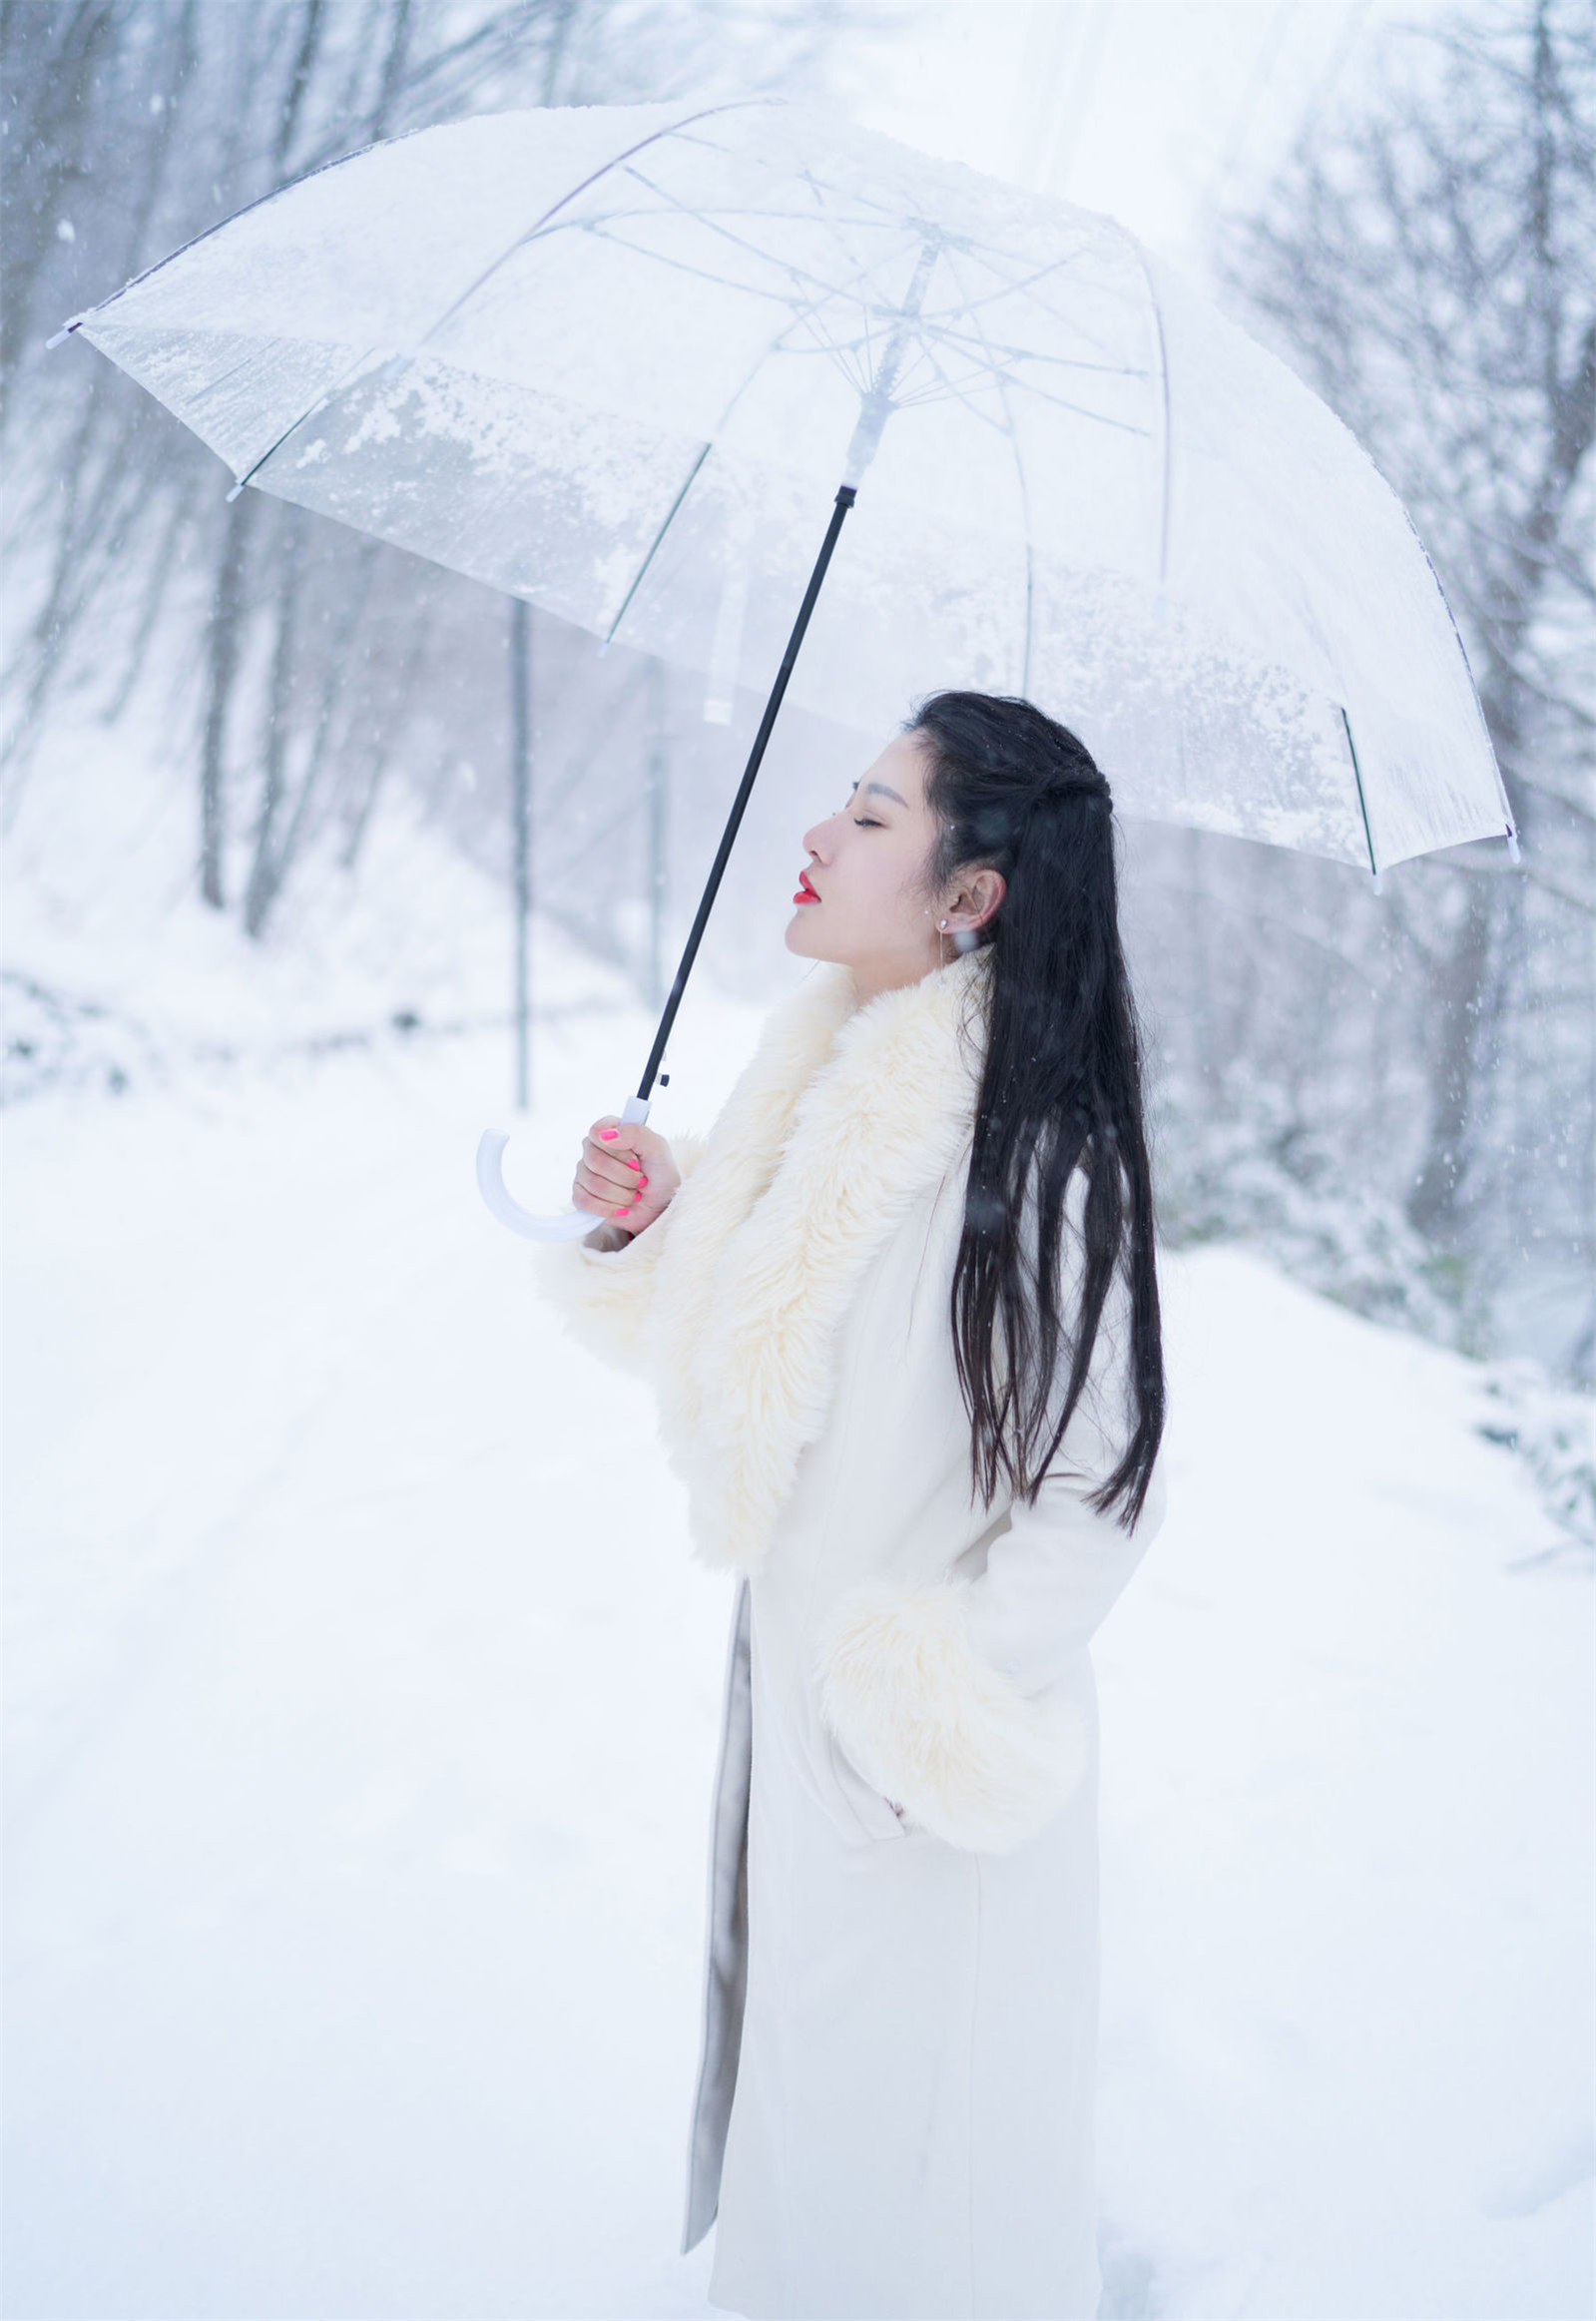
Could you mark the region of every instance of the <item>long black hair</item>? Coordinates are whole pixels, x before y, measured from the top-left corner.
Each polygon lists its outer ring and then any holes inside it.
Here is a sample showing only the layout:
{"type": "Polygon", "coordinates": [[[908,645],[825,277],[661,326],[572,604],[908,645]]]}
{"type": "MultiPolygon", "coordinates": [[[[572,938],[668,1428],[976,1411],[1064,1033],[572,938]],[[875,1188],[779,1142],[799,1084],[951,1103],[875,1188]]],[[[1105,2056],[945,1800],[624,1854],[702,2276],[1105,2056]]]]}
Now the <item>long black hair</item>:
{"type": "Polygon", "coordinates": [[[1165,1400],[1150,1164],[1144,1127],[1139,1029],[1118,926],[1115,845],[1109,786],[1080,739],[1024,700],[948,690],[924,700],[907,727],[928,753],[926,798],[939,827],[925,874],[928,892],[940,893],[959,872],[986,866],[1002,873],[1006,893],[980,936],[991,947],[987,1042],[951,1299],[957,1376],[972,1420],[972,1481],[987,1505],[1002,1482],[1032,1503],[1087,1385],[1104,1311],[1118,1275],[1128,1288],[1129,1348],[1123,1349],[1128,1439],[1119,1463],[1088,1502],[1132,1529],[1141,1511],[1164,1427],[1165,1400]],[[1078,1302],[1072,1315],[1060,1313],[1061,1244],[1066,1225],[1066,1190],[1077,1167],[1085,1181],[1078,1302]]]}

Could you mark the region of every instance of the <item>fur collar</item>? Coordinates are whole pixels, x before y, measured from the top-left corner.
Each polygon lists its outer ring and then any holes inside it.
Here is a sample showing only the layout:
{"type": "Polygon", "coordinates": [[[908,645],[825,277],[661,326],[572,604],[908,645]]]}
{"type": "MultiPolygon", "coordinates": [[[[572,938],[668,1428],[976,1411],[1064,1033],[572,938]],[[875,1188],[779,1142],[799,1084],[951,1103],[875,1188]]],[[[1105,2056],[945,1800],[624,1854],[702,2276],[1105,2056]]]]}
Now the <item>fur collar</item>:
{"type": "Polygon", "coordinates": [[[979,950],[858,1007],[849,970],[822,964],[777,1009],[691,1175],[673,1202],[643,1334],[643,1352],[659,1396],[662,1437],[691,1493],[696,1551],[712,1565],[754,1570],[762,1559],[802,1451],[821,1432],[833,1384],[834,1342],[862,1276],[917,1199],[960,1162],[972,1128],[985,1042],[986,954],[979,950]]]}

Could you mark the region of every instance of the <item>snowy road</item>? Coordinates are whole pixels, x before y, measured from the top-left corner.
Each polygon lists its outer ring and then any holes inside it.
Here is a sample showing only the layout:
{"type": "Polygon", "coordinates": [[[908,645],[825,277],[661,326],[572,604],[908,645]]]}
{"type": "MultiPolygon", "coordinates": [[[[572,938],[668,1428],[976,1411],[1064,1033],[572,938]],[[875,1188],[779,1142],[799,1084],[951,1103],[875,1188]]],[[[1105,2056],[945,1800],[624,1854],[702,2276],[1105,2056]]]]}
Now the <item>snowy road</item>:
{"type": "MultiPolygon", "coordinates": [[[[478,1208],[470,1154],[497,1105],[500,1046],[479,1036],[125,1098],[55,1097],[15,1113],[8,1137],[9,1672],[8,2306],[14,2316],[298,2318],[701,2315],[709,2252],[674,2255],[698,2017],[702,1883],[728,1586],[688,1563],[681,1500],[654,1446],[645,1398],[561,1341],[531,1295],[525,1253],[478,1208]]],[[[1171,1521],[1099,1644],[1105,1727],[1104,2314],[1351,2321],[1580,2316],[1591,2306],[1589,1589],[1505,1454],[1476,1439],[1467,1366],[1326,1306],[1238,1254],[1216,1251],[1169,1268],[1175,1408],[1171,1521]]],[[[643,1027],[631,1016],[547,1041],[531,1176],[563,1186],[571,1131],[624,1090],[643,1027]]],[[[754,1018],[706,1003],[674,1062],[703,1119],[749,1044],[754,1018]]]]}

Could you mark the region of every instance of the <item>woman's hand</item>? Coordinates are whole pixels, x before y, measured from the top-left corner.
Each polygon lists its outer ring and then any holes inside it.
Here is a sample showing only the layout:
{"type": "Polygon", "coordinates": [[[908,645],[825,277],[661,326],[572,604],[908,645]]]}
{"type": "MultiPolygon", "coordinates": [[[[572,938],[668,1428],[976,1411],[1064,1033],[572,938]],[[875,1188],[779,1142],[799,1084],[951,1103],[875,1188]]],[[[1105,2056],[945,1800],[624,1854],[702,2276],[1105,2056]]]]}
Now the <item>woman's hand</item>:
{"type": "Polygon", "coordinates": [[[623,1123],[613,1114],[595,1121],[586,1135],[572,1190],[573,1206],[635,1235],[663,1213],[682,1181],[665,1138],[641,1123],[623,1123]]]}

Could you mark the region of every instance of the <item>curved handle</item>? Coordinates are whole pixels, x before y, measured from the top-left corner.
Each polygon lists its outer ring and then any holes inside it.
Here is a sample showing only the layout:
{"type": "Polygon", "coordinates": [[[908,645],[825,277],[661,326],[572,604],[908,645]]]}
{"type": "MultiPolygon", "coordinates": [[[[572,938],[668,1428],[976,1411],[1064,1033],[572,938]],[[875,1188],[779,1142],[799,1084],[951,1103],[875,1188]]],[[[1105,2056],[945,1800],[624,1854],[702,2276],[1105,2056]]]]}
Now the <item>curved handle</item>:
{"type": "MultiPolygon", "coordinates": [[[[503,1182],[502,1159],[510,1137],[508,1131],[490,1130],[483,1133],[476,1153],[476,1179],[483,1201],[501,1224],[524,1238],[542,1242],[556,1242],[583,1238],[606,1221],[598,1214],[573,1210],[542,1217],[525,1210],[512,1196],[503,1182]]],[[[627,1099],[619,1118],[628,1123],[646,1122],[650,1106],[635,1095],[627,1099]]]]}

